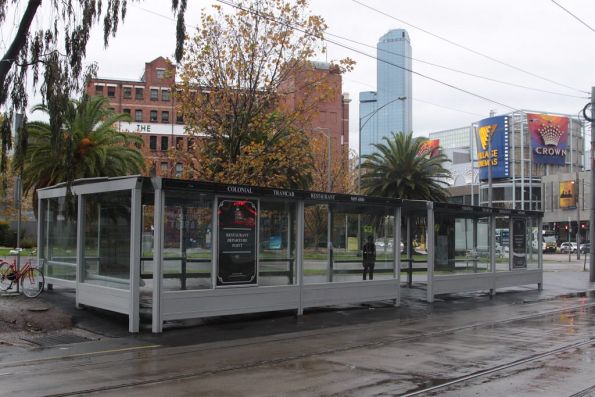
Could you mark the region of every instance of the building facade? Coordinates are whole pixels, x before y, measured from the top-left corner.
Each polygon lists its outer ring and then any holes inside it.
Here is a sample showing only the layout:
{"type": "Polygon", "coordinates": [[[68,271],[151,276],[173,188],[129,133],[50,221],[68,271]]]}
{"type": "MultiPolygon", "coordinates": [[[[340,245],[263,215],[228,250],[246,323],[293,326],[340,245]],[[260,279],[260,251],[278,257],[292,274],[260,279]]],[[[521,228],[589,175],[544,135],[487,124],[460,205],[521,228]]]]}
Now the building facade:
{"type": "Polygon", "coordinates": [[[541,179],[542,189],[542,209],[544,213],[543,223],[544,229],[550,232],[555,236],[558,242],[570,241],[581,243],[589,240],[589,228],[592,198],[591,177],[591,171],[577,171],[573,173],[563,173],[547,175],[541,179]]]}
{"type": "Polygon", "coordinates": [[[412,50],[409,35],[405,29],[395,29],[388,32],[380,38],[377,47],[377,91],[360,92],[360,155],[370,154],[374,151],[373,144],[380,143],[383,137],[388,136],[392,133],[404,132],[408,133],[412,131],[412,87],[411,60],[412,50]]]}
{"type": "Polygon", "coordinates": [[[152,175],[169,176],[180,176],[183,168],[182,164],[172,163],[167,156],[168,149],[173,148],[186,149],[192,142],[184,133],[183,119],[177,109],[175,95],[175,64],[163,57],[159,57],[145,64],[144,72],[139,80],[100,78],[90,80],[86,90],[87,94],[106,96],[109,100],[110,109],[118,113],[130,114],[131,122],[121,122],[118,127],[122,131],[140,134],[149,153],[151,166],[149,171],[152,175]]]}
{"type": "MultiPolygon", "coordinates": [[[[146,64],[141,78],[137,80],[108,78],[98,78],[90,80],[86,88],[87,94],[106,96],[109,100],[109,106],[114,112],[130,114],[131,122],[121,122],[118,127],[121,131],[142,134],[150,166],[149,175],[173,177],[181,177],[185,165],[172,159],[168,155],[169,149],[188,150],[197,138],[188,136],[185,132],[184,120],[176,102],[176,66],[169,60],[163,57],[159,57],[146,64]]],[[[303,80],[303,73],[313,74],[314,78],[327,84],[332,93],[327,100],[319,104],[310,112],[311,116],[302,127],[305,133],[312,134],[322,133],[327,137],[333,151],[336,155],[332,157],[333,163],[349,157],[337,154],[348,153],[349,143],[349,96],[342,93],[342,78],[339,70],[326,63],[312,62],[309,70],[299,71],[287,82],[292,88],[289,95],[282,94],[286,105],[290,107],[306,96],[305,89],[299,82],[303,80]]]]}
{"type": "MultiPolygon", "coordinates": [[[[580,172],[584,170],[584,161],[585,147],[583,123],[574,116],[548,113],[549,116],[566,118],[568,131],[564,151],[565,155],[560,164],[545,164],[537,161],[531,135],[529,123],[533,121],[532,117],[547,114],[540,111],[521,110],[496,117],[503,117],[507,119],[506,146],[500,149],[506,153],[501,153],[500,163],[505,163],[507,168],[505,176],[493,176],[491,186],[492,206],[505,208],[543,210],[542,187],[542,178],[553,175],[580,172]]],[[[451,186],[451,192],[454,202],[471,202],[471,196],[475,205],[487,205],[490,201],[490,185],[488,180],[480,178],[480,166],[486,162],[486,158],[479,158],[478,153],[483,152],[477,138],[482,121],[466,127],[430,133],[430,139],[440,139],[441,147],[461,151],[468,151],[470,161],[466,163],[453,160],[448,166],[454,174],[451,186]],[[456,179],[457,175],[470,176],[456,179]]],[[[497,165],[492,172],[496,175],[497,165]]],[[[488,172],[487,166],[483,172],[488,172]]],[[[444,151],[448,155],[448,150],[444,151]]]]}

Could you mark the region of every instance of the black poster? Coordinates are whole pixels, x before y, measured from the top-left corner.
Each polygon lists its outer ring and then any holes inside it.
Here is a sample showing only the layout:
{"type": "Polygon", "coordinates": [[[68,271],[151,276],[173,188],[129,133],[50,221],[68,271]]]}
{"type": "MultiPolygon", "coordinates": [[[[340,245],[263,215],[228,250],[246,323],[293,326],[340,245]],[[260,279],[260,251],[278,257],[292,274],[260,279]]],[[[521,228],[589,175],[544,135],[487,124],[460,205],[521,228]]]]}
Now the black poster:
{"type": "Polygon", "coordinates": [[[257,283],[256,241],[257,201],[226,199],[219,202],[218,211],[218,232],[219,236],[218,253],[218,266],[217,285],[241,285],[257,283]]]}
{"type": "Polygon", "coordinates": [[[512,268],[514,269],[527,268],[526,255],[526,245],[527,241],[526,234],[526,220],[523,218],[512,218],[512,268]]]}

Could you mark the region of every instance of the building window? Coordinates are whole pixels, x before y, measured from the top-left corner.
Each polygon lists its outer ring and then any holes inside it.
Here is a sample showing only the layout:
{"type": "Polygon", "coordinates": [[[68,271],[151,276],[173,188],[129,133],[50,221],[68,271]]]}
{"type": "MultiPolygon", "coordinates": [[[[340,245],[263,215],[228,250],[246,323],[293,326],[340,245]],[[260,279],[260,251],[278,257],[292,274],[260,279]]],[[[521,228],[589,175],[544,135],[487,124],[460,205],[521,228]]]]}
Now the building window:
{"type": "Polygon", "coordinates": [[[183,116],[179,111],[176,115],[176,123],[179,124],[183,124],[184,120],[183,122],[183,116]]]}
{"type": "Polygon", "coordinates": [[[160,167],[160,175],[167,175],[168,171],[168,162],[161,162],[160,167]]]}
{"type": "Polygon", "coordinates": [[[156,75],[158,79],[163,79],[165,76],[165,69],[159,68],[157,68],[156,71],[156,75]]]}
{"type": "Polygon", "coordinates": [[[176,148],[178,149],[182,149],[183,147],[183,142],[184,138],[180,137],[176,137],[176,148]]]}
{"type": "Polygon", "coordinates": [[[162,92],[162,100],[165,101],[169,101],[170,99],[170,94],[169,90],[165,89],[163,89],[162,92]]]}
{"type": "Polygon", "coordinates": [[[149,137],[150,143],[150,150],[154,150],[153,151],[157,150],[157,137],[155,136],[151,136],[149,137]]]}
{"type": "Polygon", "coordinates": [[[107,89],[107,96],[112,98],[116,96],[115,95],[116,87],[112,86],[108,86],[107,89]]]}
{"type": "Polygon", "coordinates": [[[138,122],[142,122],[143,120],[143,111],[138,109],[136,110],[135,111],[135,121],[138,122]]]}
{"type": "Polygon", "coordinates": [[[164,151],[168,150],[169,139],[170,138],[166,136],[162,136],[161,139],[161,150],[164,151]]]}
{"type": "Polygon", "coordinates": [[[132,95],[131,96],[132,88],[130,87],[123,87],[123,97],[126,99],[130,99],[132,95]]]}
{"type": "Polygon", "coordinates": [[[190,138],[188,142],[188,151],[192,151],[194,148],[194,146],[195,142],[193,138],[190,138]]]}
{"type": "Polygon", "coordinates": [[[144,89],[142,88],[137,88],[139,87],[135,88],[135,99],[139,100],[143,100],[144,98],[144,89]]]}
{"type": "Polygon", "coordinates": [[[96,85],[95,88],[95,95],[99,95],[102,96],[103,94],[103,88],[105,88],[101,85],[96,85]]]}
{"type": "Polygon", "coordinates": [[[169,111],[162,111],[162,120],[160,120],[164,123],[168,123],[169,121],[169,111]]]}
{"type": "Polygon", "coordinates": [[[131,109],[127,108],[125,108],[124,110],[123,108],[123,113],[129,116],[131,115],[131,109]]]}
{"type": "Polygon", "coordinates": [[[157,120],[157,111],[155,110],[151,110],[150,113],[150,122],[156,122],[157,120]]]}
{"type": "Polygon", "coordinates": [[[152,88],[150,90],[150,100],[153,101],[157,101],[158,99],[158,89],[152,88]]]}
{"type": "Polygon", "coordinates": [[[182,174],[183,168],[181,163],[177,163],[175,167],[175,176],[178,177],[178,178],[182,176],[182,174]]]}

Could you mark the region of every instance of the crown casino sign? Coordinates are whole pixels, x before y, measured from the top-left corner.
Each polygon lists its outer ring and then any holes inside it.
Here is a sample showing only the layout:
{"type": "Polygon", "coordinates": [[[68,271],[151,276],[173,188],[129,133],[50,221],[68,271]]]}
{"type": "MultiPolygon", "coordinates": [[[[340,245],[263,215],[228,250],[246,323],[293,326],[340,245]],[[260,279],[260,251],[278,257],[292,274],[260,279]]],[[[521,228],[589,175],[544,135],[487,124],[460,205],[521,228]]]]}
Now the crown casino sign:
{"type": "Polygon", "coordinates": [[[477,154],[480,180],[487,180],[490,167],[492,178],[497,179],[506,178],[510,176],[509,158],[509,120],[507,116],[498,116],[481,120],[478,124],[477,134],[478,148],[477,154]]]}
{"type": "Polygon", "coordinates": [[[539,114],[529,114],[528,112],[527,116],[529,131],[531,135],[531,144],[534,163],[564,165],[567,153],[568,137],[568,127],[569,121],[567,117],[563,117],[539,114]]]}

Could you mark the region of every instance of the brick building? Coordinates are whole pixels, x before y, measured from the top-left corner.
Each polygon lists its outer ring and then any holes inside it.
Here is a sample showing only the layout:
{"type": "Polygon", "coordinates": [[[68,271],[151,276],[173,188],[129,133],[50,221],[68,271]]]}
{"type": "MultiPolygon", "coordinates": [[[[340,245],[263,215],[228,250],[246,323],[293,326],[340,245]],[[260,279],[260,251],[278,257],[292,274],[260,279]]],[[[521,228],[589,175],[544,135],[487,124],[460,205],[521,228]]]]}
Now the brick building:
{"type": "Polygon", "coordinates": [[[144,72],[139,80],[127,80],[104,78],[98,78],[90,81],[86,90],[89,95],[100,95],[107,96],[110,101],[110,108],[119,113],[128,113],[133,121],[120,123],[119,130],[140,133],[151,155],[153,167],[149,172],[154,175],[171,176],[181,173],[182,168],[180,164],[171,164],[167,156],[167,150],[171,147],[187,148],[189,138],[185,135],[182,117],[176,112],[175,91],[175,65],[163,57],[159,57],[145,64],[144,72]]]}
{"type": "MultiPolygon", "coordinates": [[[[187,150],[193,139],[185,134],[182,115],[177,112],[175,94],[175,65],[163,56],[145,64],[144,72],[140,80],[127,80],[104,78],[93,79],[88,84],[86,90],[89,95],[103,95],[110,99],[110,108],[116,112],[129,114],[132,121],[120,123],[119,130],[140,133],[149,151],[153,166],[150,172],[152,175],[169,176],[180,176],[183,168],[181,164],[173,164],[167,154],[168,148],[175,147],[181,150],[187,150]]],[[[330,138],[334,162],[346,157],[340,154],[347,153],[349,146],[349,96],[341,93],[342,83],[341,75],[337,69],[332,68],[326,63],[312,62],[313,70],[318,79],[325,80],[333,89],[333,94],[329,101],[319,105],[307,125],[303,126],[305,132],[312,134],[322,133],[330,138]]],[[[290,106],[305,95],[295,82],[301,79],[299,72],[289,83],[295,88],[290,94],[285,96],[290,106]]]]}

